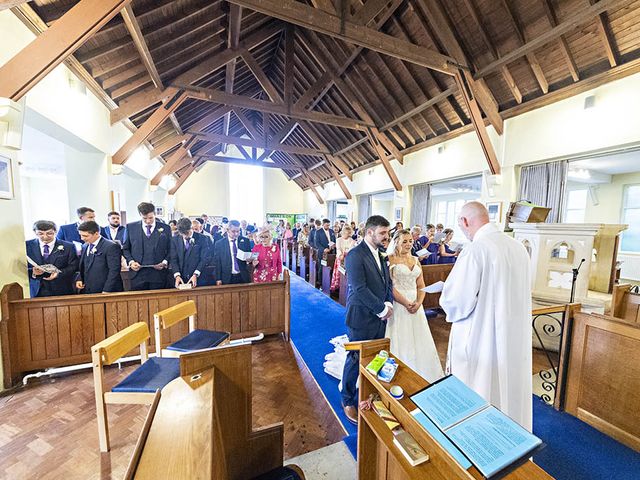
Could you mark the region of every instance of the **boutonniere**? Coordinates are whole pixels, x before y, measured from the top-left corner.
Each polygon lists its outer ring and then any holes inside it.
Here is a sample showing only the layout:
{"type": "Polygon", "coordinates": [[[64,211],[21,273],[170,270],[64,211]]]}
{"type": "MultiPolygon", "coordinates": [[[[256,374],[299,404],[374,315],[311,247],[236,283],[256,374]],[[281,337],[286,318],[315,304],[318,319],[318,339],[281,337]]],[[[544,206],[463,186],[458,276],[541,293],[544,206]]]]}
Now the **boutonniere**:
{"type": "Polygon", "coordinates": [[[161,234],[164,230],[164,228],[158,228],[158,230],[161,234]]]}
{"type": "Polygon", "coordinates": [[[380,256],[385,259],[387,259],[387,258],[389,254],[385,252],[379,252],[380,256]]]}
{"type": "Polygon", "coordinates": [[[192,246],[193,244],[194,246],[195,242],[194,238],[190,238],[189,242],[192,246]]]}
{"type": "Polygon", "coordinates": [[[64,250],[64,246],[63,245],[59,245],[57,248],[58,251],[62,251],[64,250]]]}

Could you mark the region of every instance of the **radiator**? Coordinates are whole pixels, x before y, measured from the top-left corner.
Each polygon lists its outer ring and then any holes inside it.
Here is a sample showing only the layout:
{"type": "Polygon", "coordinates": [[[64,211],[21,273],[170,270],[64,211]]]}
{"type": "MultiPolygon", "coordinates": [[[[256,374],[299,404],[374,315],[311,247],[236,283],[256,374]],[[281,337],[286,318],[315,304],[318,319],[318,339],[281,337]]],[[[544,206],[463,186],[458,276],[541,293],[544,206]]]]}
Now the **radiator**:
{"type": "Polygon", "coordinates": [[[621,267],[621,278],[627,280],[640,281],[640,254],[634,253],[619,253],[617,259],[618,261],[622,262],[621,267]]]}

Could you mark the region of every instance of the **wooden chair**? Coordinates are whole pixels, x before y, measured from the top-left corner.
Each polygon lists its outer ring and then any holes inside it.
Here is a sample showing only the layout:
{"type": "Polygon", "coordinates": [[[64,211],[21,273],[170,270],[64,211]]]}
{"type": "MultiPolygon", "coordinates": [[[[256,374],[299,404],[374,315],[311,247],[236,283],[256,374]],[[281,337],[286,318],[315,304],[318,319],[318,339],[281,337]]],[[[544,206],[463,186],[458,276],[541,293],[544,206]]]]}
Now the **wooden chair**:
{"type": "Polygon", "coordinates": [[[148,326],[143,322],[137,322],[91,347],[100,450],[104,452],[109,451],[110,445],[106,404],[152,404],[156,402],[162,388],[180,375],[179,359],[169,358],[148,358],[147,341],[150,337],[148,326]],[[140,346],[141,365],[109,391],[106,391],[103,367],[114,363],[137,346],[140,346]]]}
{"type": "Polygon", "coordinates": [[[228,342],[229,337],[229,333],[225,332],[196,329],[196,319],[197,309],[194,300],[189,300],[163,310],[154,314],[155,344],[156,352],[159,357],[178,357],[183,353],[212,348],[228,342]],[[186,319],[189,321],[189,334],[162,350],[162,331],[186,319]]]}

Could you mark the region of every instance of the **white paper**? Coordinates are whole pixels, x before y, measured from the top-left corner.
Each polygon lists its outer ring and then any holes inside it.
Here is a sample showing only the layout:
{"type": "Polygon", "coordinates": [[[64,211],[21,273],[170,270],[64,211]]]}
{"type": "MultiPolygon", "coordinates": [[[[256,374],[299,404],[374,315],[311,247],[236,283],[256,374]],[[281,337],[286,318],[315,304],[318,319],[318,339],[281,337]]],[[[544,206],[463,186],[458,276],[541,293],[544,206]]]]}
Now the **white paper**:
{"type": "Polygon", "coordinates": [[[439,281],[432,284],[425,287],[426,288],[420,289],[424,292],[429,293],[441,293],[443,289],[444,283],[443,281],[439,281]]]}
{"type": "Polygon", "coordinates": [[[193,287],[191,283],[188,282],[186,283],[179,284],[177,288],[180,290],[192,289],[193,287]]]}
{"type": "Polygon", "coordinates": [[[259,253],[257,252],[247,252],[240,250],[239,249],[237,253],[237,257],[239,260],[246,261],[251,261],[258,260],[259,253]]]}
{"type": "Polygon", "coordinates": [[[418,257],[427,256],[431,253],[425,248],[422,249],[416,252],[416,254],[418,257]]]}

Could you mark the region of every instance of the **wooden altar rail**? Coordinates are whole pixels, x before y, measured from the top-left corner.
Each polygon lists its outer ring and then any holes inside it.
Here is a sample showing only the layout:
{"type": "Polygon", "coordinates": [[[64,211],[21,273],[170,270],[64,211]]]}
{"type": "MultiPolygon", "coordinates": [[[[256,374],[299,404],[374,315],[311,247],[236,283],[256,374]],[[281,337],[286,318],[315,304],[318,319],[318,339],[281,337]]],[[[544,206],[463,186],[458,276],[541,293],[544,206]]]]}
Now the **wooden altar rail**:
{"type": "MultiPolygon", "coordinates": [[[[0,292],[2,317],[0,321],[4,385],[7,389],[21,379],[23,373],[41,369],[79,364],[91,361],[90,346],[134,323],[144,321],[153,330],[153,314],[183,301],[194,300],[197,306],[197,328],[231,332],[231,338],[251,336],[260,333],[267,335],[283,333],[289,340],[290,305],[289,272],[285,269],[284,280],[272,283],[213,286],[180,291],[172,289],[85,295],[75,295],[29,299],[24,299],[22,287],[16,283],[5,285],[0,292]]],[[[165,346],[181,338],[189,332],[186,323],[182,322],[166,330],[165,346]]]]}
{"type": "Polygon", "coordinates": [[[612,293],[611,308],[611,315],[632,324],[640,325],[640,294],[631,291],[634,285],[626,284],[621,285],[614,285],[612,293]]]}
{"type": "Polygon", "coordinates": [[[594,314],[576,313],[573,324],[570,357],[566,377],[566,395],[565,410],[608,435],[640,452],[640,363],[637,358],[640,347],[640,325],[634,325],[617,318],[594,314]]]}

